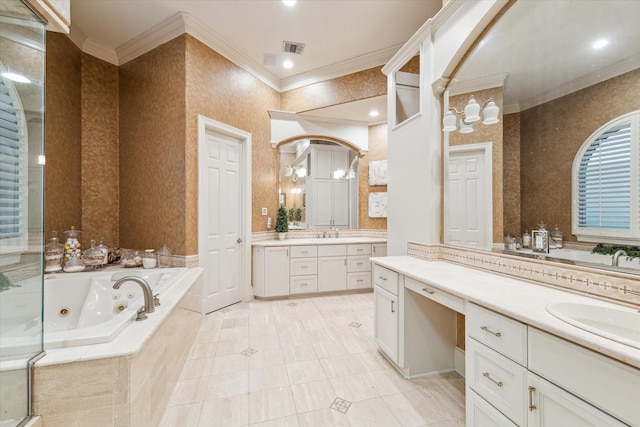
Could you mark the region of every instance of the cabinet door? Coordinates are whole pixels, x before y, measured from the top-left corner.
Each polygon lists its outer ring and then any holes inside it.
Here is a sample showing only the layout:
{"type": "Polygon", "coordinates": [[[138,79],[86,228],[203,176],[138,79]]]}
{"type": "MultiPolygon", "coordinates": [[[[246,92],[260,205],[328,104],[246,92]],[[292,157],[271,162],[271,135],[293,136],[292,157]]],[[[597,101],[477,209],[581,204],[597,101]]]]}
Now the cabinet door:
{"type": "Polygon", "coordinates": [[[466,425],[470,427],[518,427],[514,423],[486,401],[471,389],[467,387],[466,392],[466,425]]]}
{"type": "Polygon", "coordinates": [[[332,180],[326,179],[315,179],[315,185],[313,205],[314,226],[323,226],[330,227],[332,224],[333,216],[332,207],[333,189],[332,180]]]}
{"type": "Polygon", "coordinates": [[[332,151],[319,149],[315,149],[315,170],[312,170],[312,174],[314,178],[333,179],[333,160],[332,151]]]}
{"type": "Polygon", "coordinates": [[[527,378],[529,400],[528,405],[528,427],[543,426],[547,427],[568,426],[594,427],[599,426],[612,426],[621,427],[626,425],[582,400],[529,371],[527,378]]]}
{"type": "Polygon", "coordinates": [[[387,244],[385,243],[380,243],[376,244],[372,244],[372,256],[375,257],[383,257],[387,256],[387,244]]]}
{"type": "Polygon", "coordinates": [[[264,292],[266,297],[289,295],[289,247],[271,247],[265,249],[265,288],[264,292]]]}
{"type": "Polygon", "coordinates": [[[332,181],[333,189],[331,202],[332,202],[333,219],[332,225],[336,227],[349,227],[349,184],[348,180],[343,180],[341,179],[332,181]]]}
{"type": "Polygon", "coordinates": [[[334,291],[347,289],[347,268],[346,257],[342,256],[343,257],[322,257],[318,258],[318,274],[319,278],[318,288],[318,292],[334,291]]]}
{"type": "Polygon", "coordinates": [[[377,345],[393,362],[398,363],[399,343],[399,328],[398,305],[398,301],[396,296],[381,287],[375,286],[374,289],[375,299],[374,306],[374,333],[377,345]]]}

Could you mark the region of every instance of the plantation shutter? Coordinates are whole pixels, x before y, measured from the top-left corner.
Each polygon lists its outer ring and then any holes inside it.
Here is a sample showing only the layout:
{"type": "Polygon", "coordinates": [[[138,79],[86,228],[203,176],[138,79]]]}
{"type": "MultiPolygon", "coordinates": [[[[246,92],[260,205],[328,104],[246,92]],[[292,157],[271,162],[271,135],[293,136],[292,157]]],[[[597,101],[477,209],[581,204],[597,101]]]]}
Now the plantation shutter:
{"type": "Polygon", "coordinates": [[[23,237],[25,224],[23,223],[27,187],[26,176],[27,158],[26,145],[24,141],[24,116],[18,102],[11,96],[11,92],[4,79],[0,77],[0,240],[23,237]]]}
{"type": "Polygon", "coordinates": [[[631,212],[631,124],[627,122],[608,130],[591,143],[581,159],[578,174],[578,221],[579,227],[630,230],[631,212]]]}

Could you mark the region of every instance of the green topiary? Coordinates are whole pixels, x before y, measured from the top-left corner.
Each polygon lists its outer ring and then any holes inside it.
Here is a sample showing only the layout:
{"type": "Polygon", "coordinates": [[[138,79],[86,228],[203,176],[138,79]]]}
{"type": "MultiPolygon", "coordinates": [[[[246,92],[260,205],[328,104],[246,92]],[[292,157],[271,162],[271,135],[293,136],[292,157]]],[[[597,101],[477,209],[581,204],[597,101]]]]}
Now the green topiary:
{"type": "Polygon", "coordinates": [[[283,233],[288,232],[288,225],[287,212],[284,206],[280,206],[278,210],[278,212],[276,222],[275,231],[279,233],[283,233]]]}

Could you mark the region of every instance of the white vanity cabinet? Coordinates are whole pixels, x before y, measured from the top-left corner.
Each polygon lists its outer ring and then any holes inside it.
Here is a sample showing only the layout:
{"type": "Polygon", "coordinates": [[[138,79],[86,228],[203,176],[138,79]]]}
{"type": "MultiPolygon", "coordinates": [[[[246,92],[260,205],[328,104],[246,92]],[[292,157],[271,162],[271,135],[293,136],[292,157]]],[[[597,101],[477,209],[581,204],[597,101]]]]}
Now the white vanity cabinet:
{"type": "Polygon", "coordinates": [[[271,297],[289,295],[289,282],[290,278],[289,259],[289,247],[253,247],[253,272],[254,294],[261,297],[271,297]]]}
{"type": "Polygon", "coordinates": [[[466,312],[466,381],[467,385],[466,412],[468,426],[507,426],[512,425],[533,427],[542,426],[625,426],[621,420],[637,426],[640,421],[640,410],[638,406],[640,395],[640,374],[639,370],[487,309],[470,303],[466,312]]]}
{"type": "Polygon", "coordinates": [[[377,345],[391,361],[398,365],[400,363],[399,358],[399,314],[398,316],[399,305],[398,290],[399,286],[398,273],[380,266],[375,265],[373,270],[374,290],[374,334],[377,345]]]}
{"type": "Polygon", "coordinates": [[[347,245],[323,245],[318,247],[318,291],[322,292],[343,290],[347,290],[347,245]]]}
{"type": "Polygon", "coordinates": [[[356,238],[355,243],[333,244],[329,238],[326,244],[312,244],[284,246],[280,243],[261,243],[253,246],[253,279],[254,295],[258,297],[277,297],[298,294],[366,289],[372,287],[371,268],[370,258],[374,251],[373,247],[375,244],[377,253],[386,253],[386,243],[359,243],[356,238]]]}

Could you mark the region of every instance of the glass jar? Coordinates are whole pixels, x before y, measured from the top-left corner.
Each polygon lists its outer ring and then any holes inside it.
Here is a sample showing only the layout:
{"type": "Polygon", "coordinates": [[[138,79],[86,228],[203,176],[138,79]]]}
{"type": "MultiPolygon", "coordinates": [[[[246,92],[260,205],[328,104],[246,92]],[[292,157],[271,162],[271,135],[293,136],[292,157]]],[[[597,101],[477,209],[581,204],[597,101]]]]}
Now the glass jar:
{"type": "Polygon", "coordinates": [[[65,246],[59,242],[57,235],[57,231],[52,231],[52,236],[49,243],[44,247],[44,260],[45,264],[44,271],[47,272],[54,272],[62,270],[62,261],[64,256],[65,246]]]}
{"type": "Polygon", "coordinates": [[[86,267],[81,258],[81,254],[78,252],[73,252],[70,257],[68,261],[65,262],[65,266],[63,268],[64,271],[70,273],[75,272],[79,272],[84,271],[86,267]]]}
{"type": "Polygon", "coordinates": [[[84,251],[81,258],[85,265],[90,267],[95,270],[97,268],[102,265],[105,259],[105,253],[95,245],[95,240],[91,240],[90,244],[90,248],[84,251]]]}
{"type": "Polygon", "coordinates": [[[138,252],[134,250],[125,250],[122,255],[120,263],[123,267],[128,268],[138,267],[142,266],[142,259],[138,252]]]}
{"type": "Polygon", "coordinates": [[[156,268],[157,266],[157,260],[155,252],[154,254],[154,249],[146,249],[144,255],[143,253],[142,260],[143,268],[147,269],[156,268]]]}
{"type": "Polygon", "coordinates": [[[101,265],[102,266],[104,266],[108,264],[109,256],[109,249],[104,243],[103,239],[100,239],[99,243],[97,247],[99,249],[103,252],[104,256],[104,259],[101,265]]]}
{"type": "Polygon", "coordinates": [[[528,230],[525,230],[525,232],[522,237],[522,244],[523,248],[530,248],[531,246],[531,236],[528,232],[528,230]]]}
{"type": "Polygon", "coordinates": [[[76,230],[74,226],[72,226],[71,229],[64,232],[67,237],[64,246],[64,261],[65,263],[69,262],[74,255],[81,256],[81,245],[79,241],[79,237],[81,233],[81,230],[76,230]]]}
{"type": "Polygon", "coordinates": [[[555,248],[559,249],[563,247],[563,235],[562,231],[560,231],[557,225],[556,225],[553,232],[551,234],[551,240],[553,241],[555,248]]]}
{"type": "Polygon", "coordinates": [[[171,267],[171,256],[172,252],[170,248],[165,244],[157,253],[158,265],[158,267],[163,268],[171,267]]]}

